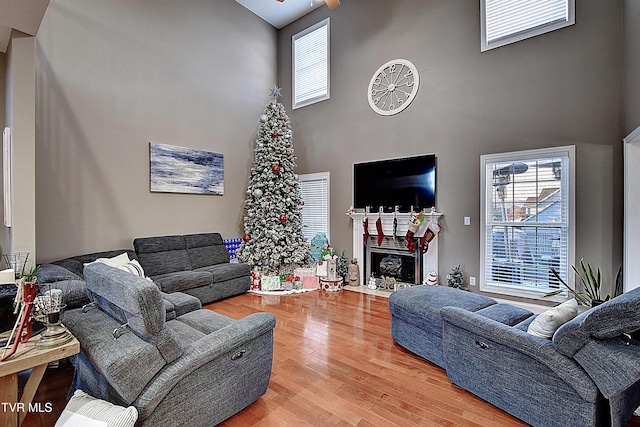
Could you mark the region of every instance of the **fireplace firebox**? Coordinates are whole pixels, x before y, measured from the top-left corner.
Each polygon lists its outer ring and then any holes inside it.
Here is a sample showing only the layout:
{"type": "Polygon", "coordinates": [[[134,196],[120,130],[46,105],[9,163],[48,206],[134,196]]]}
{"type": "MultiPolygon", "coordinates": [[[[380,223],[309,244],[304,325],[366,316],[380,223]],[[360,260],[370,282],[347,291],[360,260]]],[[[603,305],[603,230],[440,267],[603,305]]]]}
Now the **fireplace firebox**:
{"type": "Polygon", "coordinates": [[[393,277],[397,282],[415,284],[420,284],[422,281],[422,267],[421,263],[422,257],[420,251],[410,251],[406,246],[406,240],[403,238],[389,239],[384,239],[380,245],[377,244],[376,239],[370,238],[365,246],[365,264],[366,278],[370,278],[393,277]]]}

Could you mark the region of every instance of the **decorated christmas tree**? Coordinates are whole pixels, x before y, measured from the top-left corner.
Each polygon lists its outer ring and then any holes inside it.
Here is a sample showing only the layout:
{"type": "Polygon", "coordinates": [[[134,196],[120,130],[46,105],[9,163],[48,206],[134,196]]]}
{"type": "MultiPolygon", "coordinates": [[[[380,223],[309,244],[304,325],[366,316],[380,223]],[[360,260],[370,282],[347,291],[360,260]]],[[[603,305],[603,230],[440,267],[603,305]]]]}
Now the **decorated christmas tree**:
{"type": "Polygon", "coordinates": [[[276,100],[280,95],[280,89],[275,86],[272,90],[273,100],[268,104],[260,118],[260,122],[248,187],[246,193],[243,241],[237,253],[239,260],[261,270],[279,271],[286,268],[310,263],[310,248],[302,233],[301,208],[303,204],[295,171],[296,162],[292,142],[292,132],[289,119],[283,105],[276,100]]]}
{"type": "Polygon", "coordinates": [[[447,274],[446,278],[448,286],[460,289],[462,289],[464,285],[464,281],[462,269],[460,264],[453,268],[449,274],[447,274]]]}

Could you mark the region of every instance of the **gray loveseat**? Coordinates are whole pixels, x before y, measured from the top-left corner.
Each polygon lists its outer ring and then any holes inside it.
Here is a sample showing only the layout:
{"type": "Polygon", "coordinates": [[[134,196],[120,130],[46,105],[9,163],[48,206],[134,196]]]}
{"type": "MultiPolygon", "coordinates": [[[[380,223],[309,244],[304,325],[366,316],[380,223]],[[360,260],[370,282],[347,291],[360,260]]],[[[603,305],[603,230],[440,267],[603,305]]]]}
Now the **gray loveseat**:
{"type": "Polygon", "coordinates": [[[200,233],[202,234],[177,235],[137,238],[133,242],[137,258],[146,273],[164,293],[182,292],[197,297],[204,304],[235,295],[243,293],[249,290],[251,281],[250,272],[250,266],[246,264],[230,263],[229,254],[219,233],[200,233]]]}
{"type": "Polygon", "coordinates": [[[166,321],[161,292],[151,281],[103,264],[92,264],[83,269],[87,288],[93,303],[88,307],[71,310],[65,313],[65,324],[80,342],[81,352],[72,358],[75,370],[71,393],[79,388],[94,396],[123,406],[134,405],[139,411],[139,425],[158,426],[214,426],[247,406],[266,392],[270,378],[273,353],[273,331],[276,319],[269,313],[256,313],[237,321],[209,310],[196,310],[177,316],[174,320],[166,321]]]}
{"type": "Polygon", "coordinates": [[[527,333],[528,326],[537,316],[527,310],[506,304],[501,304],[490,298],[452,288],[423,285],[401,290],[391,295],[389,301],[392,336],[399,345],[445,369],[452,382],[533,426],[548,427],[625,426],[640,402],[640,342],[635,338],[640,326],[640,287],[587,311],[560,327],[551,340],[527,333]]]}

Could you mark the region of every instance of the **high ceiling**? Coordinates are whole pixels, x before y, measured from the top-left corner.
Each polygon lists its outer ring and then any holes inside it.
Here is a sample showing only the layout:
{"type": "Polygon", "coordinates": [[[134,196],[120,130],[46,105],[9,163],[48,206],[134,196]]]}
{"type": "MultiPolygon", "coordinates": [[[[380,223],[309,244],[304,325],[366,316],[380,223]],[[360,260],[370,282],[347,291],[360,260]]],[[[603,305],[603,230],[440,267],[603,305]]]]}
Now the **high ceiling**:
{"type": "Polygon", "coordinates": [[[50,0],[0,0],[0,52],[6,53],[12,29],[17,30],[32,36],[36,35],[50,0]]]}
{"type": "MultiPolygon", "coordinates": [[[[36,35],[50,0],[0,0],[0,52],[6,53],[12,28],[32,36],[36,35]]],[[[245,7],[270,24],[279,29],[317,8],[325,5],[325,0],[286,0],[282,1],[272,0],[235,0],[240,4],[245,7]]]]}
{"type": "Polygon", "coordinates": [[[235,0],[239,3],[276,28],[279,29],[294,21],[304,15],[325,4],[325,0],[286,0],[282,1],[276,0],[235,0]]]}

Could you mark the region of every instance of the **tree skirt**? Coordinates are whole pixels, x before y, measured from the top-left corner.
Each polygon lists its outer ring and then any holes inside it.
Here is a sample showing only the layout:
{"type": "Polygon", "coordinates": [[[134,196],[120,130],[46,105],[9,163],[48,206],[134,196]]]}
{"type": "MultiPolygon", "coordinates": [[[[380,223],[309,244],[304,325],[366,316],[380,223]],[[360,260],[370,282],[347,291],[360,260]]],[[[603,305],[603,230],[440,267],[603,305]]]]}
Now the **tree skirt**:
{"type": "Polygon", "coordinates": [[[249,289],[248,293],[252,293],[260,295],[288,295],[299,294],[312,291],[316,291],[319,289],[315,288],[317,289],[311,289],[289,290],[274,290],[266,291],[249,289]]]}

